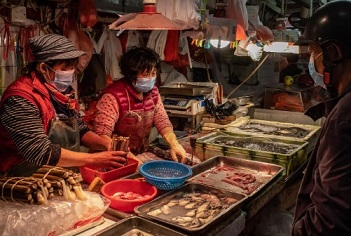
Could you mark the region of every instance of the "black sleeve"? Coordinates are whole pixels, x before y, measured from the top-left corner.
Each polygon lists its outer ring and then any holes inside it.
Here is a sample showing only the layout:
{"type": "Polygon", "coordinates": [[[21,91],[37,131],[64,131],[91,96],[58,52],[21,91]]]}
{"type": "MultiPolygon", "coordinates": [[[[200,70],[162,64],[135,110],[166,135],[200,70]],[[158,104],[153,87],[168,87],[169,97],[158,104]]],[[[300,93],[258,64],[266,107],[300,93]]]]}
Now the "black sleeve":
{"type": "Polygon", "coordinates": [[[45,164],[54,165],[58,163],[61,153],[61,149],[59,145],[55,145],[51,143],[44,129],[42,122],[40,113],[37,107],[27,100],[21,97],[13,96],[4,101],[0,115],[1,122],[9,135],[24,158],[26,160],[37,165],[41,165],[45,164]]]}

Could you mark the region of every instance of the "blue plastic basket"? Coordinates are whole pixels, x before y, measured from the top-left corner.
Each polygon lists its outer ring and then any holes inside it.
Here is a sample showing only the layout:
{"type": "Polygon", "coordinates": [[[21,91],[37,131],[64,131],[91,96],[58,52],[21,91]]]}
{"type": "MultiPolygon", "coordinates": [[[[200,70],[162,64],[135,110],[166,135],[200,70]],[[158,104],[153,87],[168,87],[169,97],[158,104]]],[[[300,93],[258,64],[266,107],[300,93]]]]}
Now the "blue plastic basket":
{"type": "Polygon", "coordinates": [[[142,164],[139,169],[140,174],[144,177],[147,182],[153,185],[160,190],[172,190],[177,188],[181,186],[187,179],[191,177],[192,173],[192,169],[186,165],[176,162],[172,161],[156,160],[157,161],[152,161],[142,164]]]}

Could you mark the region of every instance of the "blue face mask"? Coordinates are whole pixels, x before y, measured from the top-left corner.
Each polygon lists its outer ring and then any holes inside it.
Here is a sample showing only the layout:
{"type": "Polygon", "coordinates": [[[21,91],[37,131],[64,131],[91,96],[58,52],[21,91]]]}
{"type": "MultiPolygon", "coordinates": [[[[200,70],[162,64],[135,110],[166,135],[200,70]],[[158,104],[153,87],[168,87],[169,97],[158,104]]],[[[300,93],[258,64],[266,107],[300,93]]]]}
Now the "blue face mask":
{"type": "Polygon", "coordinates": [[[320,86],[325,89],[326,89],[326,85],[324,83],[324,76],[316,71],[314,61],[314,57],[312,52],[311,54],[308,66],[309,71],[310,75],[316,84],[320,86]]]}
{"type": "Polygon", "coordinates": [[[154,86],[156,82],[156,76],[152,77],[137,78],[136,82],[134,86],[135,89],[140,92],[144,92],[145,93],[150,91],[154,86]]]}

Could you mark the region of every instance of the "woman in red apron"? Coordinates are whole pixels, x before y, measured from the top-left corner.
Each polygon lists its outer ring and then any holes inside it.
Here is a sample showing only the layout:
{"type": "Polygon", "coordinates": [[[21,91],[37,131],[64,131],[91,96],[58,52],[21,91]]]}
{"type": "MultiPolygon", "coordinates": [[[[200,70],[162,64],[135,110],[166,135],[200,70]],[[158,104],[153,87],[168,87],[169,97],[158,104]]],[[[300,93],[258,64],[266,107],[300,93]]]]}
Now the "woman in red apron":
{"type": "Polygon", "coordinates": [[[181,158],[180,161],[185,162],[186,153],[182,146],[178,143],[176,136],[173,131],[173,127],[164,108],[158,89],[155,85],[157,75],[160,68],[160,60],[158,54],[151,49],[134,47],[128,50],[121,58],[119,64],[122,73],[124,77],[106,88],[101,92],[97,107],[98,112],[95,119],[94,128],[95,132],[105,137],[109,138],[114,134],[129,137],[129,147],[132,153],[139,154],[147,150],[148,146],[147,139],[153,126],[155,126],[158,131],[168,143],[170,147],[171,156],[174,161],[179,161],[177,155],[181,158]]]}
{"type": "Polygon", "coordinates": [[[70,40],[63,36],[54,34],[34,37],[29,39],[29,44],[35,60],[22,70],[22,75],[13,82],[4,92],[0,104],[0,176],[28,176],[35,172],[40,166],[45,164],[55,166],[70,167],[87,165],[92,164],[104,167],[118,167],[124,164],[126,153],[118,151],[103,151],[111,149],[111,140],[102,138],[88,129],[77,112],[77,104],[71,84],[74,78],[78,57],[85,53],[78,51],[70,40]],[[81,144],[89,148],[102,151],[97,153],[84,153],[78,152],[81,144]]]}

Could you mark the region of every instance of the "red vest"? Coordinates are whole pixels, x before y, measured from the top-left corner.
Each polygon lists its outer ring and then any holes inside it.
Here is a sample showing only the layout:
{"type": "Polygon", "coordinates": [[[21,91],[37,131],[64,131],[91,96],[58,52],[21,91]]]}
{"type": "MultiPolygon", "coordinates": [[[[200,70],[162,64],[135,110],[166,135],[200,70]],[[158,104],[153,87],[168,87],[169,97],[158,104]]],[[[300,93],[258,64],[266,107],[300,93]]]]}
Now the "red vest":
{"type": "MultiPolygon", "coordinates": [[[[2,96],[0,103],[0,107],[2,107],[3,103],[8,97],[13,96],[19,96],[27,100],[37,107],[39,110],[42,121],[43,127],[46,133],[48,133],[49,125],[50,121],[55,117],[54,109],[51,103],[49,94],[45,86],[39,80],[36,76],[34,72],[32,72],[31,77],[21,77],[14,81],[5,91],[2,96]]],[[[24,160],[23,156],[19,152],[16,147],[14,143],[0,122],[0,161],[1,163],[0,168],[0,172],[5,172],[7,171],[24,160]]]]}
{"type": "Polygon", "coordinates": [[[159,93],[157,88],[155,85],[150,92],[144,94],[143,99],[141,99],[138,93],[127,83],[125,79],[120,79],[104,89],[101,95],[105,93],[109,93],[113,95],[116,99],[118,103],[119,109],[119,119],[124,116],[127,111],[129,111],[129,101],[130,103],[130,110],[137,112],[144,112],[154,110],[155,105],[158,101],[159,93]],[[128,93],[130,98],[128,102],[128,100],[128,93]]]}
{"type": "Polygon", "coordinates": [[[154,110],[159,97],[158,89],[155,86],[149,93],[143,93],[142,97],[123,79],[116,82],[104,90],[103,93],[107,92],[111,94],[116,98],[119,108],[119,115],[117,123],[115,125],[113,133],[130,138],[129,147],[132,152],[136,154],[144,152],[148,146],[148,142],[147,137],[149,136],[154,120],[154,110]]]}

